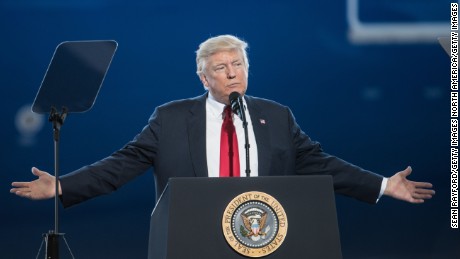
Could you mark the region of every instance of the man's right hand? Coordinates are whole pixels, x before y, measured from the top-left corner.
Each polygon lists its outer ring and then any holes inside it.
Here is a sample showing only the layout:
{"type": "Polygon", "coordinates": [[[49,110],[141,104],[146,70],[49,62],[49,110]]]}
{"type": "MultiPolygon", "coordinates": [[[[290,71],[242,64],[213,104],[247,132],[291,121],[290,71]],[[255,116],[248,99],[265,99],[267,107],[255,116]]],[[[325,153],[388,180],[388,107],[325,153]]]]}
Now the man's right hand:
{"type": "MultiPolygon", "coordinates": [[[[46,172],[33,167],[32,169],[32,173],[39,178],[35,180],[30,182],[12,182],[12,188],[10,192],[22,197],[24,197],[33,200],[39,200],[53,198],[55,195],[55,177],[46,172]]],[[[62,192],[59,182],[58,183],[59,191],[60,196],[62,192]]]]}

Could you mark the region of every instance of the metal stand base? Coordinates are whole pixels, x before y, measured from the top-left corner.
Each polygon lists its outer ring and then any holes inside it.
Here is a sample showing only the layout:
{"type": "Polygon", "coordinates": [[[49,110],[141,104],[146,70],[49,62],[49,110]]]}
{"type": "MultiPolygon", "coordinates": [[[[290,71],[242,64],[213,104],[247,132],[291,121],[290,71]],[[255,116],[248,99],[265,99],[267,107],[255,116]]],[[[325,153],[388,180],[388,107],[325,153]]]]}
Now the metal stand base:
{"type": "Polygon", "coordinates": [[[42,235],[43,237],[39,250],[37,254],[36,259],[39,259],[43,245],[43,244],[47,244],[46,245],[45,259],[59,259],[59,241],[60,237],[62,237],[65,243],[70,255],[72,259],[76,259],[75,258],[65,237],[65,233],[59,233],[55,234],[54,231],[50,230],[49,232],[42,235]]]}

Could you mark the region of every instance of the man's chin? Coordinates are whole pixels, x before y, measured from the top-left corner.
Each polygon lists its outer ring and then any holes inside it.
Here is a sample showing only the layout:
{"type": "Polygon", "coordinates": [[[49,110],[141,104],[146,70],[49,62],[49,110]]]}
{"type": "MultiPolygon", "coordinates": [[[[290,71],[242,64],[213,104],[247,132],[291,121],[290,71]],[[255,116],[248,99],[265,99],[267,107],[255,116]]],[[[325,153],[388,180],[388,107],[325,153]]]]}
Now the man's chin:
{"type": "Polygon", "coordinates": [[[229,89],[228,94],[229,97],[230,95],[230,94],[234,92],[238,92],[241,96],[245,96],[244,95],[246,91],[246,89],[236,88],[232,89],[229,89]]]}

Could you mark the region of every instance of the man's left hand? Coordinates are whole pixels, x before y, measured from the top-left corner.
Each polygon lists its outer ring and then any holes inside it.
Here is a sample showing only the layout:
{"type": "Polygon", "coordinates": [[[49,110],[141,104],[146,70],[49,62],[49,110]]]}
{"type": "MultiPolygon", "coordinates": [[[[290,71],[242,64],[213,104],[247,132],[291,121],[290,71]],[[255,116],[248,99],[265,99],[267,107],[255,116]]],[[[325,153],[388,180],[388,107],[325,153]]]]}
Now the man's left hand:
{"type": "Polygon", "coordinates": [[[416,182],[408,180],[407,177],[412,173],[412,169],[409,165],[406,169],[397,173],[388,179],[387,185],[384,194],[393,198],[405,201],[412,203],[423,203],[427,199],[431,199],[435,192],[431,183],[425,182],[416,182]]]}

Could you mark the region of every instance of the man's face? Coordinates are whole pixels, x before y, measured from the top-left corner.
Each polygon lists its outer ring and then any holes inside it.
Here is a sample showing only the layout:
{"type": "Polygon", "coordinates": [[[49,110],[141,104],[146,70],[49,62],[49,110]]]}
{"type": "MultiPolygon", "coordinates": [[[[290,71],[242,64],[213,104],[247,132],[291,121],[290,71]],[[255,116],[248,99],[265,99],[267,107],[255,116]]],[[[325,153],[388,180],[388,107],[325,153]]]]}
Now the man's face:
{"type": "Polygon", "coordinates": [[[236,91],[242,95],[246,92],[247,86],[248,72],[244,63],[243,55],[237,50],[231,50],[229,51],[224,51],[218,52],[207,58],[206,66],[204,71],[201,75],[200,78],[203,84],[217,101],[225,104],[229,104],[229,94],[236,91]]]}

